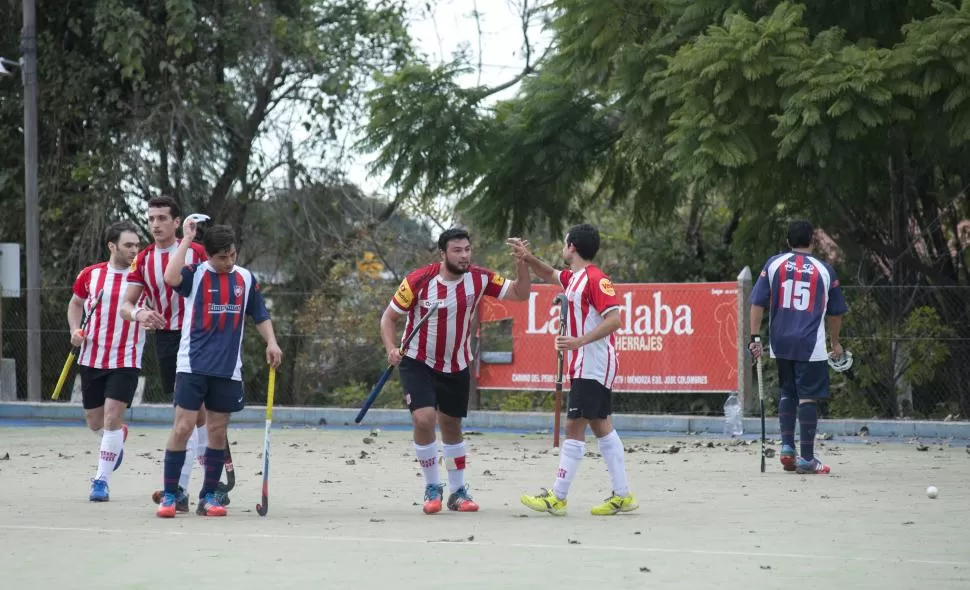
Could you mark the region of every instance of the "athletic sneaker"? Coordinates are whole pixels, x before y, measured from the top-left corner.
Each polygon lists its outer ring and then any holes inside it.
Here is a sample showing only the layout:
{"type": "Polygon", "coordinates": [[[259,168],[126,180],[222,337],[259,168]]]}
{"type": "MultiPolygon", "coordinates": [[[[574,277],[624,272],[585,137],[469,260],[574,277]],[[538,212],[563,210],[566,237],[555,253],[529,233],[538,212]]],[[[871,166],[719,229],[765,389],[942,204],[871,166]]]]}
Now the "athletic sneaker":
{"type": "MultiPolygon", "coordinates": [[[[189,497],[185,490],[180,485],[178,488],[178,493],[176,496],[176,511],[186,513],[189,511],[189,497]]],[[[157,504],[160,504],[164,494],[164,490],[158,490],[152,493],[152,501],[157,504]]]]}
{"type": "Polygon", "coordinates": [[[425,514],[433,514],[441,511],[442,506],[444,484],[427,484],[425,492],[423,510],[425,514]]]}
{"type": "Polygon", "coordinates": [[[625,496],[619,496],[615,492],[601,504],[592,508],[590,512],[594,515],[614,515],[620,512],[630,512],[636,510],[639,506],[633,494],[629,493],[625,496]]]}
{"type": "Polygon", "coordinates": [[[780,461],[785,471],[796,471],[796,453],[794,447],[787,445],[783,445],[780,452],[780,461]]]}
{"type": "MultiPolygon", "coordinates": [[[[123,460],[124,452],[123,447],[119,454],[114,467],[112,471],[116,471],[121,465],[123,460]]],[[[123,436],[123,444],[127,440],[128,432],[128,428],[126,424],[122,424],[123,436]]]]}
{"type": "Polygon", "coordinates": [[[466,484],[450,495],[447,504],[449,510],[461,512],[477,512],[479,509],[479,505],[473,501],[468,491],[468,486],[466,484]]]}
{"type": "Polygon", "coordinates": [[[830,470],[829,466],[825,465],[815,457],[811,460],[806,460],[800,457],[799,456],[796,466],[796,470],[798,474],[829,474],[830,470]]]}
{"type": "Polygon", "coordinates": [[[566,515],[567,505],[567,500],[557,498],[552,491],[542,488],[539,494],[532,496],[524,494],[520,497],[521,503],[531,509],[540,512],[547,512],[553,515],[560,516],[566,515]]]}
{"type": "Polygon", "coordinates": [[[89,500],[93,502],[105,502],[109,501],[109,491],[107,482],[103,480],[95,479],[92,483],[90,491],[89,500]]]}
{"type": "Polygon", "coordinates": [[[158,508],[156,513],[158,517],[165,518],[174,518],[177,511],[177,495],[169,492],[163,492],[161,495],[158,508]]]}
{"type": "Polygon", "coordinates": [[[214,493],[210,492],[200,499],[196,511],[197,515],[204,516],[217,517],[226,516],[227,512],[214,493]]]}

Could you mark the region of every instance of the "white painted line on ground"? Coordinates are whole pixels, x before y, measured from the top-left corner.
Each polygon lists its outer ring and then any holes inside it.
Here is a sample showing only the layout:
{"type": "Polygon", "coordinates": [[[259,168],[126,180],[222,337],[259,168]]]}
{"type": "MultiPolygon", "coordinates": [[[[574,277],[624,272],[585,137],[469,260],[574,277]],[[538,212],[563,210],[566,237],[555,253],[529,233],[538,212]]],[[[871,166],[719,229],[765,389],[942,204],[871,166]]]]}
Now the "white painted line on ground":
{"type": "MultiPolygon", "coordinates": [[[[896,557],[875,558],[843,555],[810,555],[787,553],[665,548],[610,546],[579,544],[573,545],[530,543],[493,543],[470,541],[425,540],[429,543],[480,548],[485,547],[528,549],[547,549],[618,552],[684,554],[707,556],[729,556],[759,558],[789,558],[803,560],[825,560],[895,564],[943,565],[970,568],[970,561],[927,560],[896,557]]],[[[9,530],[98,534],[118,534],[124,536],[188,536],[224,538],[228,537],[262,539],[315,541],[333,543],[357,542],[361,543],[414,544],[421,541],[415,538],[407,539],[398,538],[252,533],[188,531],[169,531],[134,529],[118,529],[29,525],[0,525],[0,530],[9,530]]]]}

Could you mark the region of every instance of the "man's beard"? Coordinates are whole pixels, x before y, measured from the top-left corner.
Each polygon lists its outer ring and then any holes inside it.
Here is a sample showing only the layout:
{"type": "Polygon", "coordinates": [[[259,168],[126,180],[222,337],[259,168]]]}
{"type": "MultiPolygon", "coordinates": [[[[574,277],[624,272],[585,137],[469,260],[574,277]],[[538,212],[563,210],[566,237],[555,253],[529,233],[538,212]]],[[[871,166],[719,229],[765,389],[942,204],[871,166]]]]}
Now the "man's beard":
{"type": "Polygon", "coordinates": [[[446,259],[444,262],[446,269],[451,273],[457,275],[461,275],[467,272],[467,267],[464,269],[451,263],[446,259]]]}

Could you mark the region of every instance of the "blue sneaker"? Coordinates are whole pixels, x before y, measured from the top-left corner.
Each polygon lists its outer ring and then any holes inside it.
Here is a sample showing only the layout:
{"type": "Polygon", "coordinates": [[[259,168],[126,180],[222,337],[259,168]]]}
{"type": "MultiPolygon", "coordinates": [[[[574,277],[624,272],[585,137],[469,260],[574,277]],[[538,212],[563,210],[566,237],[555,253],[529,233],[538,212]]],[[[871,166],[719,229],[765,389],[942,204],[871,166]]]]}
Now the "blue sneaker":
{"type": "MultiPolygon", "coordinates": [[[[123,448],[119,454],[113,469],[115,472],[121,465],[123,460],[124,452],[123,448]]],[[[127,439],[128,433],[128,429],[127,425],[123,424],[122,426],[123,434],[123,444],[127,439]]]]}
{"type": "Polygon", "coordinates": [[[107,482],[95,479],[92,482],[89,498],[90,501],[95,502],[105,502],[109,501],[109,491],[107,482]]]}
{"type": "Polygon", "coordinates": [[[780,461],[785,471],[796,471],[796,453],[794,447],[789,445],[782,445],[780,453],[780,461]]]}
{"type": "Polygon", "coordinates": [[[158,508],[156,513],[159,518],[174,518],[176,514],[178,497],[175,493],[163,492],[160,496],[158,508]]]}
{"type": "Polygon", "coordinates": [[[442,506],[444,484],[427,484],[424,497],[423,512],[426,514],[433,514],[441,511],[442,506]]]}

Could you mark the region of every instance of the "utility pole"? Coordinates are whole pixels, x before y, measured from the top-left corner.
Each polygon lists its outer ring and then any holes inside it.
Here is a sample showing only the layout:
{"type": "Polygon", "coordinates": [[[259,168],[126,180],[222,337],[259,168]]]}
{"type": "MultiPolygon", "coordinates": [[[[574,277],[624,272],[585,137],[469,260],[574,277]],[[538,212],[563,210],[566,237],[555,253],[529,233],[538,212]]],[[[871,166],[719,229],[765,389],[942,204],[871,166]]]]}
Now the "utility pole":
{"type": "Polygon", "coordinates": [[[28,401],[41,401],[41,381],[40,278],[39,235],[37,110],[38,106],[36,12],[35,0],[23,0],[22,8],[23,14],[22,47],[23,64],[22,71],[24,90],[25,189],[27,292],[27,313],[28,366],[27,385],[28,401]]]}

